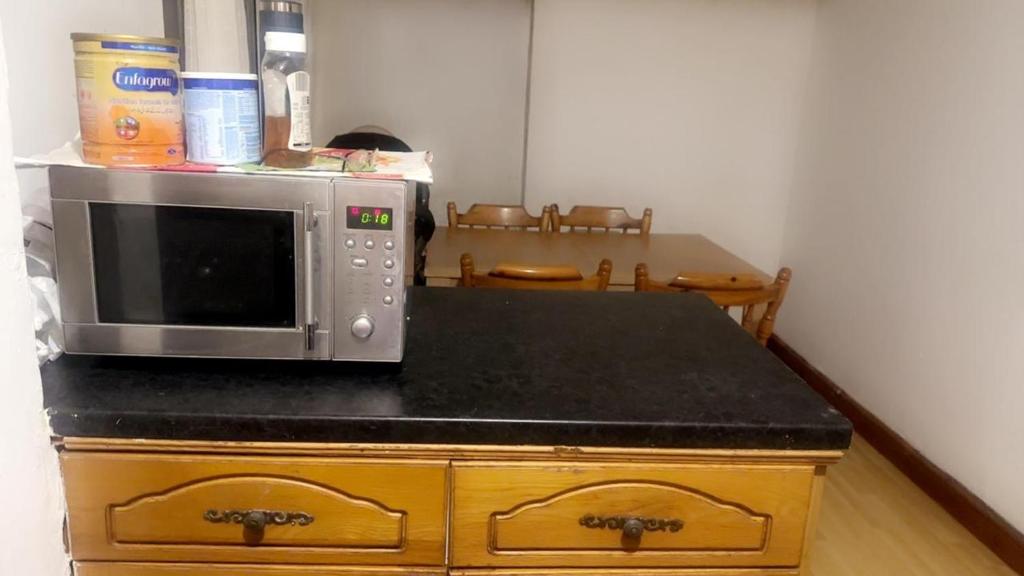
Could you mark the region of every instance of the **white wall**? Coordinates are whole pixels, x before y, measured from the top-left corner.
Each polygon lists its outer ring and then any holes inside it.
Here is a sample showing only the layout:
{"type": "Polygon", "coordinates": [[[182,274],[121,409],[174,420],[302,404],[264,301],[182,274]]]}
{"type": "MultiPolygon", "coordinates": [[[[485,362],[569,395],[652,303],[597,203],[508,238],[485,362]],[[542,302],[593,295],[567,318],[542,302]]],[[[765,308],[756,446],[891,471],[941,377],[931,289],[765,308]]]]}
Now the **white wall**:
{"type": "Polygon", "coordinates": [[[532,209],[555,201],[565,210],[575,204],[624,205],[636,216],[647,206],[653,209],[655,232],[700,232],[763,269],[772,270],[778,265],[800,106],[809,63],[815,12],[814,0],[536,0],[531,85],[526,202],[532,209]]]}
{"type": "Polygon", "coordinates": [[[33,341],[33,312],[26,281],[18,191],[34,216],[48,210],[45,170],[22,170],[15,174],[12,156],[45,152],[73,138],[78,128],[73,69],[73,52],[69,36],[70,32],[117,32],[163,36],[161,0],[34,0],[30,2],[0,2],[0,319],[0,364],[4,375],[0,382],[0,403],[5,409],[0,425],[0,507],[12,521],[0,522],[0,565],[4,574],[56,576],[70,572],[62,544],[62,498],[55,452],[49,443],[49,435],[42,408],[42,394],[33,341]]]}
{"type": "Polygon", "coordinates": [[[953,475],[1015,525],[1024,530],[1024,447],[1024,161],[1024,3],[1014,0],[967,2],[960,0],[823,0],[818,17],[816,56],[799,175],[790,204],[783,259],[795,274],[777,329],[783,338],[935,463],[953,475]]]}
{"type": "MultiPolygon", "coordinates": [[[[46,152],[72,139],[78,131],[77,105],[73,61],[74,53],[69,35],[74,32],[117,33],[156,36],[163,36],[162,0],[0,0],[0,14],[8,47],[14,146],[14,155],[23,156],[46,152]]],[[[48,205],[45,170],[22,170],[18,174],[24,203],[33,215],[40,211],[36,207],[48,205]]]]}
{"type": "MultiPolygon", "coordinates": [[[[33,311],[28,288],[22,239],[18,186],[13,163],[9,84],[3,29],[0,25],[0,319],[0,365],[3,375],[0,385],[0,404],[3,408],[3,416],[0,420],[0,510],[4,511],[6,521],[0,523],[0,565],[4,574],[55,576],[70,573],[61,542],[62,507],[55,452],[50,445],[42,410],[41,384],[35,358],[33,334],[33,311]]],[[[0,17],[0,23],[6,22],[6,17],[0,17]]]]}
{"type": "Polygon", "coordinates": [[[522,190],[522,169],[530,14],[530,0],[308,0],[315,65],[313,77],[314,143],[324,145],[334,136],[366,124],[382,125],[416,149],[435,152],[435,184],[431,188],[431,205],[440,225],[446,221],[444,204],[454,199],[463,209],[473,202],[519,204],[522,190]]]}

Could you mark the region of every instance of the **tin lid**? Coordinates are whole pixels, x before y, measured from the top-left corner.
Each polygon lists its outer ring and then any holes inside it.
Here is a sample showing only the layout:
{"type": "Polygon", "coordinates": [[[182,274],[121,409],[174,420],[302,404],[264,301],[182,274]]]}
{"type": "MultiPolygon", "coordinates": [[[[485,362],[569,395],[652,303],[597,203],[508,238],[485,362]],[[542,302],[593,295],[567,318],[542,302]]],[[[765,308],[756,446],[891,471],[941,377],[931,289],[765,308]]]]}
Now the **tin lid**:
{"type": "Polygon", "coordinates": [[[78,33],[72,33],[70,36],[73,41],[93,41],[124,42],[144,44],[152,44],[177,47],[180,47],[180,43],[177,39],[118,34],[78,33]]]}
{"type": "Polygon", "coordinates": [[[236,80],[258,80],[258,76],[256,74],[244,73],[229,73],[207,72],[183,72],[180,74],[181,78],[190,79],[213,79],[236,80]]]}

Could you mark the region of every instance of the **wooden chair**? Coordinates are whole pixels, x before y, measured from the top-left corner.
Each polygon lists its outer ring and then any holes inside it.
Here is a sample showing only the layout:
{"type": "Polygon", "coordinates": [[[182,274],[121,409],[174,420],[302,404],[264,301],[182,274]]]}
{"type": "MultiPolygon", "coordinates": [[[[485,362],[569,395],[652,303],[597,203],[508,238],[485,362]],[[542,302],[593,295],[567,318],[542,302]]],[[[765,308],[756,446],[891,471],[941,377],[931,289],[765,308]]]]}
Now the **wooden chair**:
{"type": "Polygon", "coordinates": [[[540,231],[549,231],[551,227],[551,218],[550,207],[545,206],[540,218],[529,214],[523,206],[480,204],[473,204],[466,213],[458,214],[455,202],[449,202],[447,206],[448,222],[449,228],[467,227],[472,228],[493,228],[509,230],[523,230],[536,229],[540,231]]]}
{"type": "Polygon", "coordinates": [[[567,214],[561,215],[557,204],[551,204],[551,212],[552,230],[557,233],[562,231],[563,226],[568,227],[570,232],[575,232],[583,228],[587,233],[595,231],[608,233],[613,230],[618,230],[625,234],[632,230],[638,230],[640,234],[645,235],[650,233],[653,212],[649,207],[644,210],[642,218],[632,218],[622,207],[576,206],[567,214]]]}
{"type": "Polygon", "coordinates": [[[781,268],[772,284],[766,285],[756,276],[751,274],[738,275],[718,274],[681,274],[668,283],[650,280],[647,265],[642,263],[637,265],[635,272],[635,291],[640,292],[697,292],[705,294],[717,305],[727,312],[733,307],[742,307],[742,315],[741,324],[745,330],[755,337],[761,345],[765,345],[772,334],[775,320],[785,297],[792,274],[789,268],[781,268]],[[758,319],[755,312],[763,308],[763,312],[758,319]]]}
{"type": "Polygon", "coordinates": [[[606,291],[611,277],[612,265],[610,260],[604,259],[600,262],[597,272],[594,276],[584,278],[579,270],[570,266],[539,266],[508,264],[499,264],[487,274],[476,273],[472,256],[468,253],[462,255],[460,260],[461,270],[461,279],[458,286],[470,287],[501,288],[533,290],[600,291],[606,291]]]}

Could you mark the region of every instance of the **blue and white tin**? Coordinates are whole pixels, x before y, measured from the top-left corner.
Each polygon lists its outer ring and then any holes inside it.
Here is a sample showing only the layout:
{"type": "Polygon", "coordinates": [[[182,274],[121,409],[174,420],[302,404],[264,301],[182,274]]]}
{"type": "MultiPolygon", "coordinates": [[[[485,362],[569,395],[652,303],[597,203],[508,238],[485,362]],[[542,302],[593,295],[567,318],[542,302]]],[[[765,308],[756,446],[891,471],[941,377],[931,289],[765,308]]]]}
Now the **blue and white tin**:
{"type": "Polygon", "coordinates": [[[261,139],[258,96],[258,77],[254,74],[185,72],[181,76],[184,86],[184,110],[186,129],[187,158],[190,162],[223,165],[230,165],[261,161],[261,139]]]}

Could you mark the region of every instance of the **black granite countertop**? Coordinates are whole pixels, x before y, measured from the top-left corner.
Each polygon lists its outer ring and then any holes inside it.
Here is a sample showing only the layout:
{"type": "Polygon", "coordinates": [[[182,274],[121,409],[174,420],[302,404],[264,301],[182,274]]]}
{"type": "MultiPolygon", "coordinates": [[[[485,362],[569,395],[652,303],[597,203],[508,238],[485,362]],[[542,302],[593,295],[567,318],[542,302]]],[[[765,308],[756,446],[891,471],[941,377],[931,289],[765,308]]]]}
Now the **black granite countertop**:
{"type": "Polygon", "coordinates": [[[258,441],[560,445],[626,447],[807,449],[843,449],[849,446],[852,431],[849,422],[703,296],[664,294],[526,292],[433,288],[414,288],[406,354],[402,365],[290,361],[217,360],[65,356],[43,367],[44,398],[54,433],[61,436],[258,441]]]}

